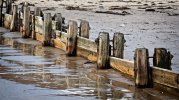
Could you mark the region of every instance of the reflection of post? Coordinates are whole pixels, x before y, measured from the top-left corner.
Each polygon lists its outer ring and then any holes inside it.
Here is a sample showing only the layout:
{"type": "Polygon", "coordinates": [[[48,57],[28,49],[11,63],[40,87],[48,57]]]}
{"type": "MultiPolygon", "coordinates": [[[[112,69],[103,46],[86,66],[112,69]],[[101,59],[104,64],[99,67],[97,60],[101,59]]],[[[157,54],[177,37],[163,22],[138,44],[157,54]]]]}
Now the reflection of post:
{"type": "Polygon", "coordinates": [[[69,88],[70,86],[69,77],[67,75],[65,78],[66,86],[66,88],[69,88]]]}
{"type": "Polygon", "coordinates": [[[118,90],[117,90],[114,88],[111,89],[112,94],[112,98],[121,99],[124,97],[124,93],[122,91],[118,90]]]}
{"type": "Polygon", "coordinates": [[[23,11],[24,16],[23,21],[23,28],[22,37],[25,38],[29,38],[30,36],[30,7],[26,6],[22,7],[24,8],[24,13],[23,11]]]}
{"type": "Polygon", "coordinates": [[[110,50],[109,45],[109,33],[103,32],[99,33],[99,35],[98,40],[99,38],[98,45],[98,49],[97,53],[98,51],[97,64],[97,68],[102,69],[110,68],[109,67],[109,51],[110,53],[109,48],[110,50]]]}
{"type": "Polygon", "coordinates": [[[124,38],[124,34],[117,32],[118,33],[114,33],[113,40],[113,56],[119,58],[123,58],[124,46],[125,39],[124,38]]]}
{"type": "Polygon", "coordinates": [[[44,20],[43,33],[44,33],[43,36],[44,34],[43,46],[50,46],[51,39],[52,25],[52,20],[51,13],[45,13],[44,16],[44,20]]]}
{"type": "Polygon", "coordinates": [[[151,83],[152,85],[151,78],[151,74],[148,58],[149,53],[148,55],[148,49],[142,48],[140,49],[136,49],[135,53],[134,62],[134,69],[135,85],[138,87],[149,87],[150,85],[151,83]]]}
{"type": "Polygon", "coordinates": [[[89,38],[89,31],[90,29],[89,22],[85,21],[86,20],[81,20],[79,32],[79,36],[86,38],[89,38]]]}
{"type": "Polygon", "coordinates": [[[44,72],[45,68],[44,70],[44,65],[41,65],[42,69],[42,81],[45,82],[45,70],[44,72]]]}
{"type": "Polygon", "coordinates": [[[109,79],[105,78],[106,77],[96,76],[97,78],[97,95],[99,99],[101,99],[106,100],[108,96],[107,97],[108,91],[109,86],[108,88],[104,83],[110,82],[109,81],[109,79]]]}
{"type": "Polygon", "coordinates": [[[13,14],[10,28],[10,31],[17,31],[18,27],[18,18],[17,9],[17,5],[13,5],[13,14]]]}
{"type": "Polygon", "coordinates": [[[69,28],[67,32],[67,42],[66,47],[67,55],[70,56],[76,56],[77,41],[77,35],[78,29],[77,22],[75,21],[69,21],[69,28]]]}
{"type": "Polygon", "coordinates": [[[166,69],[170,69],[171,71],[171,61],[173,57],[174,56],[169,53],[171,52],[166,52],[168,51],[164,48],[155,48],[154,53],[153,65],[157,67],[163,68],[166,69]]]}
{"type": "Polygon", "coordinates": [[[3,4],[4,0],[0,0],[0,25],[1,27],[3,22],[2,21],[2,16],[3,4]]]}

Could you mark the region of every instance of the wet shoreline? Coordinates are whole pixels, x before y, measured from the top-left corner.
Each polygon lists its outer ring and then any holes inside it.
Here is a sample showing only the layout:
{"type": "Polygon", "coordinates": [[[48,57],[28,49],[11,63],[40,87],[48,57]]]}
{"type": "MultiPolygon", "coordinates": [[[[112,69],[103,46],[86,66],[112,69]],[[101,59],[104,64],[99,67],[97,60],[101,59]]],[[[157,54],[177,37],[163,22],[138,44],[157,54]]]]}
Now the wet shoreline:
{"type": "MultiPolygon", "coordinates": [[[[179,49],[179,20],[178,13],[179,15],[179,2],[174,0],[169,1],[157,0],[151,0],[147,1],[139,0],[125,1],[111,0],[112,1],[106,0],[90,0],[92,1],[84,0],[71,0],[67,1],[63,0],[48,0],[50,1],[43,0],[39,1],[33,0],[27,0],[30,4],[33,10],[33,6],[40,7],[44,13],[49,12],[53,15],[56,13],[61,13],[65,20],[66,25],[69,20],[73,20],[77,21],[79,26],[80,20],[88,20],[91,28],[90,33],[90,39],[94,40],[98,36],[99,32],[109,32],[111,41],[113,37],[112,37],[115,32],[120,32],[124,34],[126,40],[124,54],[124,58],[133,61],[134,52],[136,48],[149,48],[149,56],[153,56],[154,52],[154,48],[165,48],[171,52],[174,57],[172,60],[172,71],[179,72],[179,54],[177,50],[179,49]],[[125,12],[125,15],[121,15],[122,12],[125,12]],[[105,12],[103,13],[94,13],[96,12],[105,12]],[[112,13],[113,14],[104,13],[106,12],[112,13]]],[[[23,2],[23,0],[18,0],[14,3],[19,4],[23,2]]],[[[150,62],[152,65],[152,58],[150,62]]]]}
{"type": "MultiPolygon", "coordinates": [[[[96,99],[102,99],[106,100],[115,99],[134,100],[132,99],[143,100],[153,99],[156,100],[178,100],[179,98],[178,93],[179,93],[178,89],[173,89],[160,85],[154,84],[154,88],[140,89],[135,88],[135,85],[133,79],[113,69],[103,70],[96,70],[96,64],[80,57],[67,57],[64,51],[50,47],[42,47],[40,42],[29,39],[22,39],[19,33],[15,32],[10,32],[4,28],[0,28],[1,39],[0,44],[0,97],[4,100],[10,100],[14,99],[23,100],[37,100],[41,99],[46,100],[53,99],[51,100],[62,99],[68,100],[77,99],[83,99],[87,100],[96,99]],[[2,41],[4,35],[6,37],[5,41],[2,41]]],[[[90,32],[90,39],[94,40],[98,35],[98,33],[104,31],[110,33],[110,40],[115,32],[120,32],[124,33],[126,41],[125,45],[124,56],[125,59],[133,60],[134,52],[135,48],[149,48],[149,56],[153,56],[153,52],[154,48],[161,47],[168,48],[174,56],[172,63],[172,71],[179,73],[179,51],[178,53],[179,45],[179,18],[177,14],[179,13],[179,2],[172,0],[170,2],[159,0],[153,4],[152,1],[143,1],[137,0],[134,2],[125,1],[119,4],[119,1],[114,1],[104,0],[100,2],[96,0],[91,0],[89,3],[84,0],[69,0],[73,2],[62,0],[43,0],[39,1],[35,0],[27,0],[31,4],[42,8],[43,12],[49,12],[53,14],[57,13],[61,13],[64,18],[65,16],[65,24],[70,20],[78,21],[78,26],[81,19],[89,21],[91,29],[90,32]],[[124,10],[130,14],[121,15],[124,10]],[[103,13],[94,13],[97,11],[103,13]],[[70,7],[74,7],[71,11],[70,7]]],[[[18,0],[17,3],[23,2],[23,0],[18,0]]]]}
{"type": "Polygon", "coordinates": [[[177,99],[178,97],[177,95],[169,93],[163,90],[161,91],[153,88],[149,89],[136,89],[133,82],[133,79],[123,74],[112,69],[104,70],[96,70],[96,64],[90,63],[84,64],[89,60],[79,57],[67,57],[64,51],[55,48],[49,47],[42,47],[40,46],[34,49],[34,45],[39,45],[39,42],[29,39],[25,39],[17,38],[19,33],[10,33],[4,34],[13,34],[13,36],[9,35],[6,35],[7,41],[9,37],[10,38],[16,37],[16,38],[5,42],[6,45],[0,45],[0,55],[1,53],[0,60],[0,74],[1,80],[0,84],[7,82],[7,87],[6,91],[1,91],[5,98],[13,98],[15,93],[18,99],[23,100],[27,94],[21,93],[17,93],[8,92],[11,90],[10,86],[18,86],[28,93],[29,93],[29,89],[27,86],[31,86],[30,93],[27,99],[33,99],[33,95],[38,96],[36,99],[46,98],[46,95],[51,96],[45,99],[51,98],[55,99],[59,98],[64,99],[70,99],[72,98],[83,99],[139,99],[143,100],[144,99],[148,99],[152,98],[157,99],[177,99]],[[40,91],[43,90],[42,93],[38,93],[34,90],[40,91]],[[5,95],[10,93],[12,96],[5,95]],[[153,95],[158,93],[160,96],[153,95]],[[11,42],[15,40],[17,42],[11,42]],[[10,81],[4,81],[9,79],[10,81]],[[23,94],[25,96],[19,96],[23,94]],[[9,43],[13,43],[9,45],[9,43]]]}

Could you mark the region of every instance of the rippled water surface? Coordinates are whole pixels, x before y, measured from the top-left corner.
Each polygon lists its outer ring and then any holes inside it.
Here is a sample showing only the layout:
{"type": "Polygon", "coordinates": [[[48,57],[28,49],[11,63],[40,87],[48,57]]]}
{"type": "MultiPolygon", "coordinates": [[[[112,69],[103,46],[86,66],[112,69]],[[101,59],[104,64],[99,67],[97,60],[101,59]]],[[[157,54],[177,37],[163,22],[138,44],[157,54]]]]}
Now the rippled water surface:
{"type": "Polygon", "coordinates": [[[42,47],[40,43],[36,41],[29,39],[24,39],[18,38],[20,33],[6,33],[2,36],[7,36],[12,38],[15,36],[16,38],[12,40],[8,40],[5,42],[2,41],[4,40],[1,36],[0,55],[0,97],[4,100],[10,100],[15,99],[20,100],[24,100],[24,98],[27,100],[39,100],[41,99],[46,100],[53,99],[51,100],[62,99],[90,99],[88,100],[95,99],[119,99],[128,100],[137,99],[141,100],[150,99],[177,99],[179,98],[176,94],[170,93],[153,88],[145,89],[136,89],[133,82],[133,79],[112,69],[104,70],[96,70],[96,64],[85,59],[80,57],[67,57],[64,51],[50,47],[42,47]],[[6,45],[10,43],[12,45],[6,45]]]}

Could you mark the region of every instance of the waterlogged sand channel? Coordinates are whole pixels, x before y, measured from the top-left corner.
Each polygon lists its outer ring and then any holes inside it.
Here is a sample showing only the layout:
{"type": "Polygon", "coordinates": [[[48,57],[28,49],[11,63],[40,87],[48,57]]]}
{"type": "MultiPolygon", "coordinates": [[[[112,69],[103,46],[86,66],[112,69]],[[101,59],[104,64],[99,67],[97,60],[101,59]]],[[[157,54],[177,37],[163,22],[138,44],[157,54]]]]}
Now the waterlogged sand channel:
{"type": "MultiPolygon", "coordinates": [[[[96,63],[91,63],[87,60],[83,58],[79,57],[67,57],[64,51],[50,47],[42,47],[40,43],[36,41],[29,39],[21,39],[19,33],[13,32],[1,32],[0,57],[0,94],[1,100],[10,100],[14,99],[21,100],[27,99],[25,100],[48,100],[50,99],[55,100],[59,99],[66,100],[83,99],[87,100],[96,99],[122,99],[126,100],[131,99],[137,99],[141,100],[150,99],[162,99],[166,100],[171,99],[177,100],[179,98],[176,91],[167,92],[158,88],[140,89],[135,88],[133,81],[129,76],[126,76],[112,69],[104,70],[96,70],[96,63]],[[2,38],[5,37],[6,39],[2,38]]],[[[0,28],[1,31],[8,31],[3,28],[0,28]]]]}

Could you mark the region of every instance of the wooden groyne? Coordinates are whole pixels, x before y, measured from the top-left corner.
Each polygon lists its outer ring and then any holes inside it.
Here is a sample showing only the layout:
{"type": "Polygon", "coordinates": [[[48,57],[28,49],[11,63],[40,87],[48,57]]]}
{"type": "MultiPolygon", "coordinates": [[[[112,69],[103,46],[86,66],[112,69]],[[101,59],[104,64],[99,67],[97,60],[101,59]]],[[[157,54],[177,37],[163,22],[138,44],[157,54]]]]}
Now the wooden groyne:
{"type": "MultiPolygon", "coordinates": [[[[13,5],[12,13],[8,10],[4,14],[1,9],[1,13],[0,20],[2,26],[13,31],[19,31],[23,38],[31,38],[41,42],[43,46],[52,46],[64,50],[68,56],[81,56],[90,60],[90,61],[97,62],[97,68],[100,69],[113,68],[125,74],[129,75],[135,79],[135,83],[137,87],[152,87],[153,82],[160,84],[177,89],[179,89],[179,73],[172,72],[170,69],[172,56],[170,53],[163,48],[155,48],[155,52],[153,57],[149,57],[148,49],[144,48],[137,48],[134,55],[134,61],[131,61],[123,59],[124,46],[125,40],[123,34],[118,32],[114,34],[112,42],[112,47],[110,44],[111,40],[109,40],[109,34],[106,32],[100,32],[98,36],[95,41],[89,39],[89,31],[90,29],[89,22],[82,20],[79,28],[76,21],[69,21],[67,27],[63,22],[63,17],[59,12],[52,17],[50,13],[45,13],[43,14],[39,7],[35,7],[35,11],[30,11],[28,4],[27,2],[22,5],[13,5]],[[152,58],[155,66],[150,66],[149,61],[150,58],[152,58]],[[16,9],[20,7],[22,9],[16,9]]],[[[9,10],[9,5],[5,8],[9,10]]],[[[1,8],[3,10],[2,5],[1,4],[1,8]]]]}

